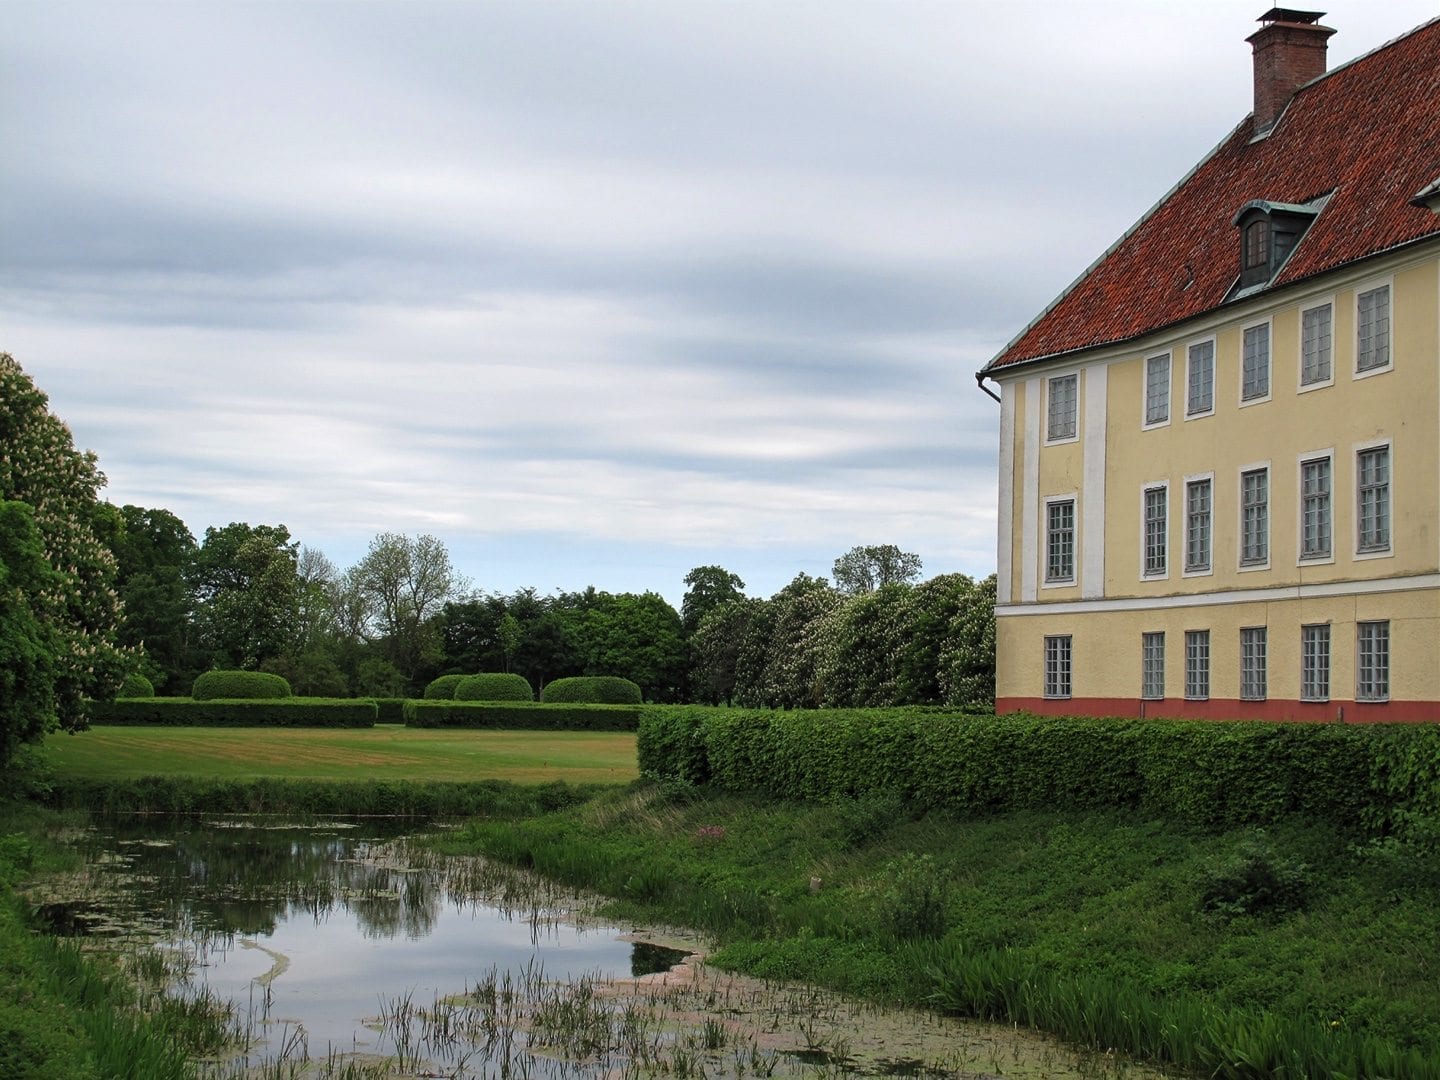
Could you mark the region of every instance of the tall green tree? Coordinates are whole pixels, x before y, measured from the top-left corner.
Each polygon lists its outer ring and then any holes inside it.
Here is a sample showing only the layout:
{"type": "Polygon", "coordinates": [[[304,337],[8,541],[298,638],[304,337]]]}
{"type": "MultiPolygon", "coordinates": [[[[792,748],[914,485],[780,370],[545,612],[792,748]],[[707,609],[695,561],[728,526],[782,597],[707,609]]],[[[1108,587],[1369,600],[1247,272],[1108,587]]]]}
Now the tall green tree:
{"type": "Polygon", "coordinates": [[[59,574],[46,561],[42,539],[29,506],[17,501],[0,502],[0,767],[12,757],[19,744],[41,738],[54,717],[58,637],[40,610],[39,598],[60,584],[59,574]]]}
{"type": "Polygon", "coordinates": [[[250,525],[244,522],[208,528],[195,560],[194,580],[202,642],[214,665],[257,670],[263,662],[285,655],[295,644],[299,628],[301,592],[297,568],[299,543],[292,541],[285,525],[250,525]]]}
{"type": "Polygon", "coordinates": [[[638,683],[648,701],[673,702],[680,699],[685,677],[686,655],[679,613],[657,593],[613,594],[597,591],[589,589],[575,610],[574,631],[587,675],[616,675],[638,683]]]}
{"type": "Polygon", "coordinates": [[[870,592],[888,585],[911,584],[920,576],[923,563],[917,554],[901,551],[895,544],[856,546],[834,561],[832,573],[836,588],[847,595],[870,592]]]}
{"type": "Polygon", "coordinates": [[[415,681],[425,666],[438,666],[443,658],[438,620],[446,603],[464,586],[452,565],[446,546],[431,534],[413,538],[397,533],[381,533],[373,539],[365,556],[355,567],[355,583],[368,602],[370,619],[387,659],[410,681],[415,681]]]}
{"type": "Polygon", "coordinates": [[[182,692],[206,663],[199,651],[193,617],[194,599],[191,584],[198,547],[194,537],[181,519],[169,511],[126,504],[119,509],[120,528],[111,545],[117,560],[117,590],[124,604],[124,619],[119,632],[120,642],[140,653],[142,669],[158,688],[182,692]]]}
{"type": "Polygon", "coordinates": [[[744,598],[745,582],[737,575],[718,565],[695,567],[683,578],[687,589],[682,601],[681,614],[683,635],[689,639],[696,631],[706,615],[721,605],[744,598]]]}
{"type": "Polygon", "coordinates": [[[841,597],[824,578],[801,573],[770,599],[771,627],[765,657],[765,666],[758,686],[752,688],[746,704],[783,708],[818,707],[826,702],[820,676],[825,641],[822,633],[825,618],[841,601],[841,597]]]}
{"type": "Polygon", "coordinates": [[[767,602],[760,599],[742,598],[722,603],[706,613],[690,639],[690,667],[688,683],[691,699],[703,704],[715,705],[732,703],[751,686],[751,680],[743,677],[750,673],[742,666],[748,643],[752,655],[759,658],[751,667],[761,672],[768,647],[768,628],[766,640],[759,643],[751,642],[752,628],[761,618],[767,602]]]}
{"type": "Polygon", "coordinates": [[[84,725],[86,700],[112,697],[134,659],[117,641],[122,606],[114,587],[116,568],[114,556],[100,536],[112,534],[115,526],[114,512],[97,497],[106,480],[93,453],[76,451],[70,431],[48,408],[48,399],[9,354],[0,353],[0,500],[28,505],[49,566],[56,576],[27,600],[33,615],[43,626],[53,651],[54,718],[63,728],[74,729],[84,725]]]}

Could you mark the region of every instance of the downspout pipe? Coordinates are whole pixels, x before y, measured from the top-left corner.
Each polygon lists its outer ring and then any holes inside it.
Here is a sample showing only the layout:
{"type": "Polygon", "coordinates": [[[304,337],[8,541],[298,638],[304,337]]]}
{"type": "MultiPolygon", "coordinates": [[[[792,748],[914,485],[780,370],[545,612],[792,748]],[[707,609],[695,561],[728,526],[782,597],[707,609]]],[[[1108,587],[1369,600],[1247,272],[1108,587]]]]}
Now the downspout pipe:
{"type": "Polygon", "coordinates": [[[998,403],[1002,403],[1002,399],[988,387],[985,384],[986,375],[984,371],[976,373],[976,381],[980,389],[998,403]]]}

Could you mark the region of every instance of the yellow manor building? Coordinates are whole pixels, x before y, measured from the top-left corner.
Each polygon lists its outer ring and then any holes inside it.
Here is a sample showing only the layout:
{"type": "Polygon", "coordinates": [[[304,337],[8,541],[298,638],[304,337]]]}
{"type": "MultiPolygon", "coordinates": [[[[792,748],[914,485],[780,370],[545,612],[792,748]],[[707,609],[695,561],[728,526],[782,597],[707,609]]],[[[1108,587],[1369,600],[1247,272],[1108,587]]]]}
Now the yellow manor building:
{"type": "Polygon", "coordinates": [[[997,711],[1179,717],[1367,721],[1440,721],[1440,19],[1328,73],[1322,13],[1275,8],[1254,35],[1255,109],[1219,146],[977,375],[996,384],[1001,405],[997,622],[997,711]]]}

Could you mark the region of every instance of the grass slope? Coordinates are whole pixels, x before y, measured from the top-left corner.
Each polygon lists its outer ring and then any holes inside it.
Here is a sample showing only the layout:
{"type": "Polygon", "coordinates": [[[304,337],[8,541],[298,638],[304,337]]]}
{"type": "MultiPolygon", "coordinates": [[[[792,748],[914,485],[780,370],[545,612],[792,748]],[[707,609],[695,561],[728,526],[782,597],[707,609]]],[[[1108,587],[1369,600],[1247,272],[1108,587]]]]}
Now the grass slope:
{"type": "Polygon", "coordinates": [[[179,776],[234,780],[269,778],[338,781],[452,781],[502,780],[524,784],[562,781],[573,784],[624,783],[636,777],[635,734],[622,732],[427,730],[383,725],[370,729],[98,727],[76,735],[54,734],[46,742],[47,757],[58,778],[130,780],[142,776],[179,776]]]}
{"type": "Polygon", "coordinates": [[[475,822],[441,842],[449,849],[478,850],[617,897],[614,915],[675,921],[715,933],[723,946],[716,959],[756,974],[815,981],[855,992],[1031,1024],[1103,1050],[1113,1048],[1218,1076],[1440,1076],[1440,854],[1361,842],[1331,827],[1296,821],[1270,830],[1208,834],[1110,812],[1024,812],[973,821],[933,815],[918,820],[886,802],[785,803],[669,787],[637,786],[555,814],[517,822],[475,822]]]}

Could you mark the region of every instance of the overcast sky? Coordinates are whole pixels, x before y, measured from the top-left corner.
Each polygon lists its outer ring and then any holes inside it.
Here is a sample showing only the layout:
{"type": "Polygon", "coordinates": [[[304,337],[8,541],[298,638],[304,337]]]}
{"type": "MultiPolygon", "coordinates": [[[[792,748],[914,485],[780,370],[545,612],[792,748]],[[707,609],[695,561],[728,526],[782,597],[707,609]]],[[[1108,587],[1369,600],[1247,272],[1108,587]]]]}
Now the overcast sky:
{"type": "MultiPolygon", "coordinates": [[[[171,509],[196,533],[233,521],[280,524],[345,567],[382,531],[437,535],[478,590],[656,589],[678,605],[689,568],[718,562],[765,596],[857,544],[894,543],[923,557],[926,573],[993,571],[998,406],[976,388],[974,373],[1250,111],[1255,0],[1040,2],[633,2],[148,4],[4,2],[0,93],[0,350],[13,353],[108,474],[110,501],[171,509]]],[[[1435,0],[1337,0],[1327,6],[1332,68],[1434,16],[1435,0]]]]}

